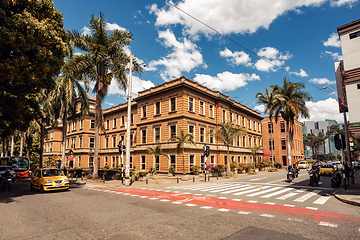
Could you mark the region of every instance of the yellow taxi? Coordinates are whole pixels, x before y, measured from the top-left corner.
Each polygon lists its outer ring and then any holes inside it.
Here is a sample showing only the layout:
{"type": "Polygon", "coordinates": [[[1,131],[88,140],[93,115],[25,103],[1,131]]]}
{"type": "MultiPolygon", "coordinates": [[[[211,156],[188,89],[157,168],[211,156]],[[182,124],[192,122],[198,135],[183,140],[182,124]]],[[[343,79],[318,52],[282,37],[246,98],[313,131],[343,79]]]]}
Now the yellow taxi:
{"type": "Polygon", "coordinates": [[[41,168],[35,170],[31,178],[30,187],[31,190],[37,189],[41,192],[56,190],[68,190],[69,188],[69,181],[62,171],[56,168],[41,168]]]}
{"type": "Polygon", "coordinates": [[[320,166],[319,171],[320,175],[332,175],[335,171],[334,165],[332,164],[324,164],[320,166]]]}

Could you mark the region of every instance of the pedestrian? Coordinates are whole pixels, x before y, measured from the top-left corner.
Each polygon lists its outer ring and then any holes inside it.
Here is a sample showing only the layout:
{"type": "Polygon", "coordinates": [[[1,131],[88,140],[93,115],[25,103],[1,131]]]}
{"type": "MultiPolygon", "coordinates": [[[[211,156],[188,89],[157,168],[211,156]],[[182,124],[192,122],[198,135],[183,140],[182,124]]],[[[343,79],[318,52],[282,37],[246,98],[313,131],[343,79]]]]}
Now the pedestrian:
{"type": "Polygon", "coordinates": [[[347,162],[344,167],[345,176],[346,178],[347,184],[349,187],[349,181],[351,169],[348,164],[347,162]]]}

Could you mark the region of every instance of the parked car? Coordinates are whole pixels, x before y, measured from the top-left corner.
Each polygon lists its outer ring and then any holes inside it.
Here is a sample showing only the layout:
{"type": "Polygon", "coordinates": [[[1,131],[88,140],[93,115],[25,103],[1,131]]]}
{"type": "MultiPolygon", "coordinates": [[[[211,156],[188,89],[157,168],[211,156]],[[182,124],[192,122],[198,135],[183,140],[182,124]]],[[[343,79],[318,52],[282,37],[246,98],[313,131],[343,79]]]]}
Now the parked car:
{"type": "Polygon", "coordinates": [[[42,168],[34,170],[34,173],[31,178],[30,187],[31,190],[36,189],[40,190],[40,192],[58,190],[68,190],[69,188],[69,181],[62,171],[56,168],[42,168]]]}
{"type": "Polygon", "coordinates": [[[307,169],[309,166],[309,164],[305,161],[300,161],[297,166],[299,169],[307,169]]]}
{"type": "Polygon", "coordinates": [[[335,168],[333,164],[324,164],[320,166],[319,171],[320,175],[332,175],[335,171],[336,165],[335,168]]]}

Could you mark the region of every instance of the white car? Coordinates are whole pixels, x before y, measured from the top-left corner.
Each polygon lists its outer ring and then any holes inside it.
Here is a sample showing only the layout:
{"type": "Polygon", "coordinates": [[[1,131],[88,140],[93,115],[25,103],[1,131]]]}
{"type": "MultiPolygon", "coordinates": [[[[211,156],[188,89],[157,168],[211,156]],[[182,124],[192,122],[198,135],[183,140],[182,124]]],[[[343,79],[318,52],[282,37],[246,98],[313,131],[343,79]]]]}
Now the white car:
{"type": "Polygon", "coordinates": [[[309,165],[308,163],[304,161],[300,161],[298,164],[298,168],[301,169],[306,169],[310,166],[309,165]]]}

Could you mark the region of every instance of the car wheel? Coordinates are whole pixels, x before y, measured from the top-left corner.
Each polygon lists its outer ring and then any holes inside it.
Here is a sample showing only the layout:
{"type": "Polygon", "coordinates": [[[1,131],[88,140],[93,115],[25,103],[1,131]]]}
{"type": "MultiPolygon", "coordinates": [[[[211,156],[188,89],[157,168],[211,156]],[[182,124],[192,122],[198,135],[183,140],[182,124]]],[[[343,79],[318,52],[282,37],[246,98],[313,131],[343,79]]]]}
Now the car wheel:
{"type": "Polygon", "coordinates": [[[42,184],[40,187],[40,192],[43,193],[44,193],[44,188],[42,184]]]}
{"type": "Polygon", "coordinates": [[[65,190],[64,188],[64,191],[68,191],[69,189],[70,188],[66,188],[65,190]]]}

